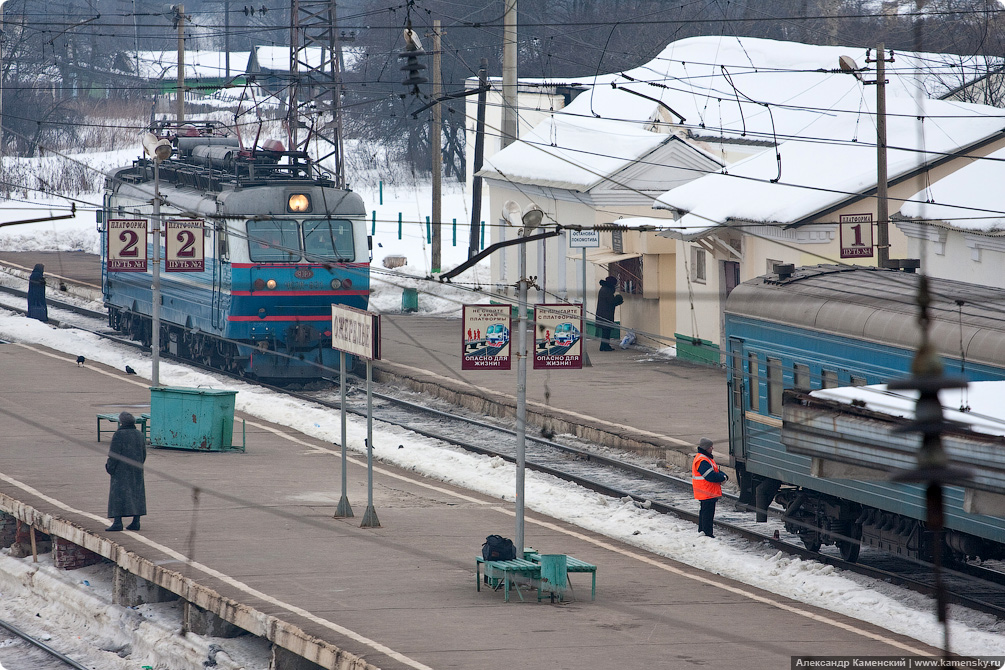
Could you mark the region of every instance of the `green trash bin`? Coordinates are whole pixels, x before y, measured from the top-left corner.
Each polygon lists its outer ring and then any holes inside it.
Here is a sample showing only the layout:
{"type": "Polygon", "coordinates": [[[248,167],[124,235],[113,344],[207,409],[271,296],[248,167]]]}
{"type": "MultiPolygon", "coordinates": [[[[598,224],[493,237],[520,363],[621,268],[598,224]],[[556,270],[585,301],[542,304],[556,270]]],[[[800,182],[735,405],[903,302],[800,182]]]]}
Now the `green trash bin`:
{"type": "Polygon", "coordinates": [[[151,387],[150,445],[156,447],[209,451],[224,451],[244,448],[232,446],[236,391],[175,387],[151,387]]]}
{"type": "Polygon", "coordinates": [[[568,583],[567,562],[567,554],[541,554],[539,558],[541,566],[541,583],[539,600],[546,593],[550,594],[552,599],[564,600],[564,596],[568,583]]]}
{"type": "Polygon", "coordinates": [[[418,312],[418,294],[417,289],[411,288],[404,288],[402,296],[402,313],[413,312],[418,312]]]}

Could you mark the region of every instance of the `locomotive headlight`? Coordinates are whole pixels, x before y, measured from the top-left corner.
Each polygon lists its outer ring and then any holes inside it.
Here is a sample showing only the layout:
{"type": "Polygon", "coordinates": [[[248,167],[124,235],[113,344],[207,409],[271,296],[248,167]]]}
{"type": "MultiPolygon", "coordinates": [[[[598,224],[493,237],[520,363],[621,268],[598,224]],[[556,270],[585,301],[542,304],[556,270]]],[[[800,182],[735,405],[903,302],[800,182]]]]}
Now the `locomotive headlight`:
{"type": "Polygon", "coordinates": [[[330,283],[332,289],[335,290],[339,290],[342,286],[342,282],[339,278],[334,278],[330,283]]]}
{"type": "Polygon", "coordinates": [[[311,212],[311,202],[309,194],[295,193],[288,196],[287,211],[296,213],[311,212]]]}
{"type": "Polygon", "coordinates": [[[269,279],[266,283],[266,287],[271,290],[275,289],[277,285],[277,282],[273,279],[269,279]]]}
{"type": "Polygon", "coordinates": [[[351,288],[352,287],[352,283],[351,279],[346,279],[342,280],[342,288],[346,289],[347,290],[351,288]]]}
{"type": "Polygon", "coordinates": [[[264,289],[266,285],[266,281],[260,278],[255,279],[253,284],[254,290],[260,291],[264,289]]]}

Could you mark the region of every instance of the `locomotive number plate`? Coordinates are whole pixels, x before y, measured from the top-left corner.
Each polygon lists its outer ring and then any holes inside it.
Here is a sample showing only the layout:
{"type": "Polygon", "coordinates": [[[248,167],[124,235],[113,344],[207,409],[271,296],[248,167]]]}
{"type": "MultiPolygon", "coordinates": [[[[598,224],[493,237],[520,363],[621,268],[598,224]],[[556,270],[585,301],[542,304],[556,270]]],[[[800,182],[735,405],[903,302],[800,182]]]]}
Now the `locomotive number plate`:
{"type": "Polygon", "coordinates": [[[314,274],[312,270],[308,268],[302,268],[296,270],[294,274],[296,278],[303,279],[308,279],[313,278],[314,274]]]}

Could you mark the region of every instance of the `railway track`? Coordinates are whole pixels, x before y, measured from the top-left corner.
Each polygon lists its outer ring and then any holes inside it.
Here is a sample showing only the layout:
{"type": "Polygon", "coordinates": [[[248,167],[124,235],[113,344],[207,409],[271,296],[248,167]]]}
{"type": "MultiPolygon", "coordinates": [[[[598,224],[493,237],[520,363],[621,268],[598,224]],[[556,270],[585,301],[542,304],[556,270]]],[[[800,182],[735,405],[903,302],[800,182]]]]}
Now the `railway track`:
{"type": "Polygon", "coordinates": [[[66,668],[71,668],[75,670],[92,670],[70,658],[51,647],[41,640],[26,633],[8,622],[0,620],[0,666],[6,670],[62,670],[66,668]]]}
{"type": "MultiPolygon", "coordinates": [[[[526,465],[529,469],[555,476],[602,494],[633,501],[636,505],[696,522],[689,475],[674,476],[652,464],[631,462],[631,455],[606,453],[604,449],[586,444],[567,444],[527,435],[526,465]]],[[[929,595],[936,593],[931,565],[914,562],[865,547],[856,563],[850,563],[827,551],[814,552],[804,548],[798,537],[785,531],[780,509],[770,509],[768,523],[754,523],[752,512],[736,504],[736,497],[726,495],[717,513],[716,526],[748,541],[760,543],[804,560],[813,560],[929,595]]],[[[465,450],[515,462],[513,430],[480,417],[470,416],[452,406],[434,407],[435,402],[423,397],[421,403],[407,399],[393,389],[374,393],[376,419],[465,450]]],[[[943,571],[949,602],[1005,618],[1005,573],[970,563],[943,571]]],[[[236,377],[280,393],[339,410],[338,390],[297,391],[236,377]]],[[[76,317],[67,317],[62,326],[80,328],[116,342],[144,350],[139,343],[123,339],[103,325],[74,323],[76,317]]],[[[107,318],[104,313],[50,299],[51,311],[64,310],[75,315],[100,322],[107,318]]],[[[359,416],[366,416],[362,390],[352,380],[346,410],[359,416]]],[[[189,361],[178,361],[217,374],[233,375],[189,361]]],[[[0,291],[21,300],[26,294],[0,286],[0,291]]],[[[18,310],[8,302],[0,297],[0,307],[18,310]]]]}

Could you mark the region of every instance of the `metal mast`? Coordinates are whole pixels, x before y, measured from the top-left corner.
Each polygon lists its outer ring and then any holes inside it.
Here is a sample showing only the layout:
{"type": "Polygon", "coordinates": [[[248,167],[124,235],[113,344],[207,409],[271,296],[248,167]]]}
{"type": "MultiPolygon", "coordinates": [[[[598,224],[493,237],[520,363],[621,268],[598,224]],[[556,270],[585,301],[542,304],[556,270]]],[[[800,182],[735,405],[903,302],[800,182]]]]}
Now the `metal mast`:
{"type": "Polygon", "coordinates": [[[316,156],[318,162],[334,156],[333,178],[339,187],[345,186],[343,165],[342,126],[340,107],[342,77],[336,21],[336,0],[291,0],[290,71],[289,102],[287,112],[287,123],[291,150],[307,152],[307,145],[312,139],[319,138],[329,145],[326,153],[316,156]]]}

